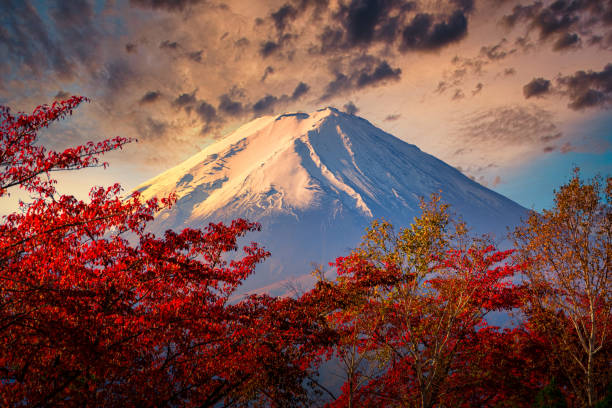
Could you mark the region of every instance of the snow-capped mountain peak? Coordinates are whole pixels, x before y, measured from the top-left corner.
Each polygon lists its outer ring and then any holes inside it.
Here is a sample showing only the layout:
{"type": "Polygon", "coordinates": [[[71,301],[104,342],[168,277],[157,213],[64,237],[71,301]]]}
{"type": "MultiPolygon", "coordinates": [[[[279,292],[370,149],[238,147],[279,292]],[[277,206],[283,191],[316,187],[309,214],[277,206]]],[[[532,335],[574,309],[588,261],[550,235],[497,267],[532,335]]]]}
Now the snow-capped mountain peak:
{"type": "Polygon", "coordinates": [[[176,205],[158,216],[153,228],[159,230],[189,226],[201,226],[211,221],[227,221],[239,217],[261,222],[263,230],[261,234],[249,238],[266,246],[272,253],[272,257],[256,274],[247,286],[254,288],[276,283],[280,280],[306,273],[311,269],[310,262],[326,263],[343,254],[357,243],[365,228],[373,218],[384,217],[399,226],[407,226],[418,213],[420,199],[440,190],[444,200],[478,231],[504,234],[506,226],[513,225],[525,214],[525,209],[506,198],[474,182],[452,167],[411,145],[377,128],[366,120],[330,107],[310,113],[290,113],[259,118],[244,125],[225,138],[209,146],[186,161],[145,183],[138,188],[145,198],[176,193],[178,198],[176,205]]]}

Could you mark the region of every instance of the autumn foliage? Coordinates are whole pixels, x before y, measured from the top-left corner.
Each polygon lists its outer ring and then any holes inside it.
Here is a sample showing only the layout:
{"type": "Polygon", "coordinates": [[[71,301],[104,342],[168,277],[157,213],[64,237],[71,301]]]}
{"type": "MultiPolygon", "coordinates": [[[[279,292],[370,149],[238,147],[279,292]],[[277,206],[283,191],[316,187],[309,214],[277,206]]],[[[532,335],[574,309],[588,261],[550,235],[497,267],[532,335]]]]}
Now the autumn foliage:
{"type": "Polygon", "coordinates": [[[125,200],[118,185],[92,189],[88,202],[56,194],[51,173],[56,170],[73,170],[99,164],[98,156],[130,141],[119,138],[55,153],[35,145],[37,132],[57,119],[65,116],[84,99],[76,97],[60,103],[40,107],[31,115],[13,116],[5,107],[2,112],[0,195],[13,186],[20,186],[36,197],[33,202],[21,205],[21,212],[10,214],[0,226],[0,406],[209,406],[256,401],[279,405],[297,403],[305,398],[301,386],[313,357],[311,343],[323,344],[326,340],[307,313],[299,313],[294,301],[255,296],[233,304],[229,300],[238,286],[269,253],[253,243],[243,248],[240,256],[227,256],[237,250],[237,238],[260,227],[241,219],[228,225],[212,224],[201,230],[168,231],[160,238],[144,231],[158,209],[172,205],[172,198],[143,202],[136,192],[125,200]]]}
{"type": "Polygon", "coordinates": [[[0,220],[0,406],[65,407],[101,406],[120,407],[317,406],[340,407],[603,407],[609,404],[612,358],[610,284],[612,179],[583,182],[578,174],[556,194],[555,209],[533,214],[514,234],[516,250],[499,250],[486,238],[472,237],[463,223],[456,222],[437,194],[422,203],[422,212],[411,225],[397,230],[385,220],[374,221],[356,250],[332,264],[336,273],[332,280],[319,269],[316,287],[298,296],[281,298],[259,295],[237,298],[238,287],[269,254],[255,243],[239,248],[238,241],[260,226],[242,219],[154,236],[145,228],[160,210],[173,205],[173,196],[144,201],[137,192],[125,197],[119,185],[93,188],[86,202],[57,192],[53,172],[103,165],[100,155],[123,147],[132,140],[117,138],[55,152],[38,145],[38,132],[70,114],[86,98],[76,97],[37,108],[32,115],[13,115],[8,108],[0,107],[0,198],[16,187],[26,191],[32,199],[0,220]],[[505,327],[490,325],[492,314],[505,316],[505,327]],[[323,379],[331,370],[336,382],[323,379]]]}

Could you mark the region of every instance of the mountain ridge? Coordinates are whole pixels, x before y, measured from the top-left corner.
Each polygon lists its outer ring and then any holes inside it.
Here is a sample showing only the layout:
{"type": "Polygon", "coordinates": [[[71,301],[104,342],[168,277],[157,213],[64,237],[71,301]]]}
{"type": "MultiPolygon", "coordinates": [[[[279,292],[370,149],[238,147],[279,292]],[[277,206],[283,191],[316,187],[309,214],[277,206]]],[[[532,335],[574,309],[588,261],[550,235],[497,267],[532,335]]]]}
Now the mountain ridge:
{"type": "Polygon", "coordinates": [[[375,218],[384,217],[398,227],[408,225],[419,212],[420,198],[441,191],[442,198],[478,232],[498,234],[515,225],[526,212],[523,207],[469,179],[453,167],[376,127],[365,119],[328,107],[309,114],[300,112],[258,118],[244,125],[225,138],[209,146],[190,158],[138,187],[145,198],[176,193],[178,199],[174,207],[159,214],[151,227],[156,231],[202,226],[209,222],[227,221],[240,217],[262,223],[262,233],[250,237],[271,250],[272,256],[246,285],[249,290],[272,285],[290,277],[302,276],[311,269],[310,262],[325,263],[342,255],[357,244],[366,226],[375,218]]]}

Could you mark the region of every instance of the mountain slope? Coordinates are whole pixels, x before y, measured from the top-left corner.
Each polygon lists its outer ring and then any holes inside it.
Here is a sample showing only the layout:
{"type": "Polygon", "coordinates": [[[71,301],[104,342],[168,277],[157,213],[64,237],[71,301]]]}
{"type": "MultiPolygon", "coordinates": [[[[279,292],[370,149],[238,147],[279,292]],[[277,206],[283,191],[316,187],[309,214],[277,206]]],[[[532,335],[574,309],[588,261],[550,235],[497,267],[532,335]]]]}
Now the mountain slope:
{"type": "Polygon", "coordinates": [[[263,244],[272,252],[272,256],[246,284],[245,290],[267,287],[273,292],[284,280],[309,273],[312,261],[325,264],[357,244],[366,227],[373,218],[384,217],[397,226],[407,226],[419,212],[419,198],[441,190],[444,200],[477,231],[505,235],[506,227],[515,225],[527,210],[512,201],[476,183],[445,163],[409,144],[377,128],[364,119],[327,107],[312,114],[299,113],[260,118],[246,124],[224,139],[206,148],[191,158],[145,183],[138,188],[146,198],[176,193],[178,197],[176,206],[160,214],[152,226],[153,230],[177,229],[241,217],[262,223],[262,232],[248,238],[263,244]]]}

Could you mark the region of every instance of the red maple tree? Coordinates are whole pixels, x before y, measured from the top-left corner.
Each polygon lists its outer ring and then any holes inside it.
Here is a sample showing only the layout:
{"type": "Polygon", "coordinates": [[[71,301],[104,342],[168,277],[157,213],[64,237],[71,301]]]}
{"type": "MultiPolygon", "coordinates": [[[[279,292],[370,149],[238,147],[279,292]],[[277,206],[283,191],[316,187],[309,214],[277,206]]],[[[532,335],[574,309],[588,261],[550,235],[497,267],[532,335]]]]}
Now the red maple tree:
{"type": "Polygon", "coordinates": [[[329,315],[330,323],[340,332],[340,341],[332,348],[344,370],[345,380],[340,397],[328,405],[335,407],[388,407],[402,406],[428,408],[440,406],[451,407],[491,407],[508,397],[495,389],[487,366],[500,341],[504,345],[513,338],[499,328],[488,326],[485,318],[491,311],[508,311],[518,305],[517,289],[510,280],[523,266],[504,262],[512,251],[498,251],[483,240],[469,240],[463,224],[456,224],[453,231],[446,206],[441,204],[437,195],[430,203],[423,203],[423,214],[410,226],[395,234],[391,225],[385,221],[373,223],[360,247],[349,256],[336,261],[338,279],[333,282],[323,282],[336,303],[329,315]]]}
{"type": "Polygon", "coordinates": [[[295,300],[255,296],[233,303],[228,300],[268,253],[253,242],[242,249],[242,255],[230,255],[237,250],[237,239],[260,226],[240,219],[229,224],[209,224],[206,228],[169,231],[159,238],[144,229],[157,211],[172,204],[172,197],[143,202],[138,193],[122,198],[120,185],[92,189],[88,202],[56,193],[52,171],[75,170],[100,164],[98,155],[120,148],[131,140],[118,138],[55,152],[36,144],[38,131],[71,113],[85,98],[75,96],[65,101],[39,107],[30,115],[13,115],[6,106],[0,109],[0,196],[6,195],[10,187],[19,186],[34,196],[32,203],[21,203],[21,211],[5,216],[0,224],[0,406],[206,406],[261,403],[276,406],[305,403],[308,397],[302,386],[306,378],[312,377],[318,343],[331,339],[315,316],[295,300]]]}

